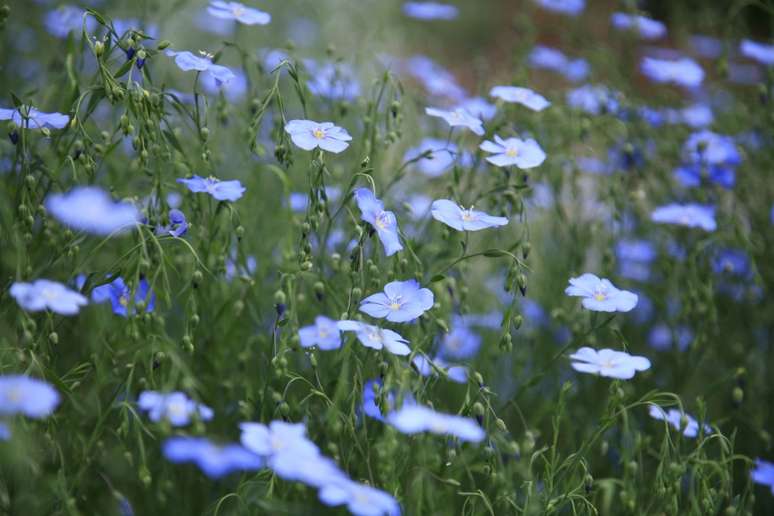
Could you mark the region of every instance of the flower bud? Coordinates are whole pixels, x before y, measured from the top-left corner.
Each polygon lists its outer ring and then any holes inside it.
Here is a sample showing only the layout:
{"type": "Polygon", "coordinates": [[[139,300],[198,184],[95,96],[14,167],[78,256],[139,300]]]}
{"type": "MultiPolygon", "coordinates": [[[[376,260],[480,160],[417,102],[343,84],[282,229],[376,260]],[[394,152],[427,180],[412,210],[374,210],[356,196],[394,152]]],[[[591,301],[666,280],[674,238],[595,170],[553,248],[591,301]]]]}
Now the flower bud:
{"type": "Polygon", "coordinates": [[[104,52],[104,43],[101,41],[97,41],[94,45],[94,50],[95,54],[98,58],[102,56],[104,52]]]}
{"type": "Polygon", "coordinates": [[[163,40],[158,44],[157,49],[160,50],[164,50],[170,46],[171,46],[171,42],[168,40],[163,40]]]}

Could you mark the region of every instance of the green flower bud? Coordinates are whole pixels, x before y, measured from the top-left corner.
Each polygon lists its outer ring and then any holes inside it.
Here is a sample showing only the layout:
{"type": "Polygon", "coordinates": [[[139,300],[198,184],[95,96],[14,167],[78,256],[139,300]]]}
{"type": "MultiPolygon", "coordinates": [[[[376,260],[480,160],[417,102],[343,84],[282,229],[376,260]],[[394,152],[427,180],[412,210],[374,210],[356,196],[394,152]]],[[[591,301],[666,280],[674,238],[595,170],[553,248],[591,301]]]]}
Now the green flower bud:
{"type": "Polygon", "coordinates": [[[160,50],[164,50],[170,46],[171,46],[171,42],[167,40],[163,40],[158,44],[157,49],[160,50]]]}

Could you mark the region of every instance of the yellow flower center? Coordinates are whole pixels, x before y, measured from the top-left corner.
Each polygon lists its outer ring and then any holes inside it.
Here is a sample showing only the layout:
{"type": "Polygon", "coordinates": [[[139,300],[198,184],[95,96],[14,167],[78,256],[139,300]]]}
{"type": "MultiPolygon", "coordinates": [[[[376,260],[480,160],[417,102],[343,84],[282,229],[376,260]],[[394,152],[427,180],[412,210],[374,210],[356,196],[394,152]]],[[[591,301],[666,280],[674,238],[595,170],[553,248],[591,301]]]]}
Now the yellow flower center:
{"type": "Polygon", "coordinates": [[[315,128],[312,132],[313,136],[317,139],[323,139],[325,136],[325,132],[320,128],[315,128]]]}
{"type": "Polygon", "coordinates": [[[245,10],[243,6],[236,6],[232,8],[232,12],[235,17],[239,17],[245,14],[245,10]]]}
{"type": "Polygon", "coordinates": [[[507,147],[506,154],[507,156],[512,158],[517,156],[518,154],[518,149],[514,147],[509,147],[508,149],[507,147]]]}
{"type": "Polygon", "coordinates": [[[594,294],[594,298],[598,301],[604,301],[606,298],[605,294],[601,292],[598,292],[594,294]]]}

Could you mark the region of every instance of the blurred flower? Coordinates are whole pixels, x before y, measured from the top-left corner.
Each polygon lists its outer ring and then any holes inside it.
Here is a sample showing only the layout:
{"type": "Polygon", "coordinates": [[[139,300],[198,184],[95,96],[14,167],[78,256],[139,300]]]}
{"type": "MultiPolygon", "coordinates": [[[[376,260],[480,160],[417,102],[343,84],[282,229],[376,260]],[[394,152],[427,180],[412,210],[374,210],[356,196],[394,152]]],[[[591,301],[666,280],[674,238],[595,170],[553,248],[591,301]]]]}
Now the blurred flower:
{"type": "Polygon", "coordinates": [[[454,162],[458,151],[456,145],[442,140],[430,138],[426,138],[421,141],[420,145],[408,150],[403,158],[406,161],[418,160],[416,162],[419,169],[423,174],[433,177],[441,176],[454,162]],[[425,154],[427,152],[427,156],[420,159],[416,159],[425,154]]]}
{"type": "Polygon", "coordinates": [[[536,45],[529,55],[529,65],[535,68],[550,70],[564,75],[567,79],[574,82],[583,80],[589,74],[589,65],[587,61],[583,59],[578,59],[572,60],[568,58],[560,51],[553,48],[540,45],[536,45]]]}
{"type": "Polygon", "coordinates": [[[661,22],[639,15],[631,15],[619,12],[612,13],[611,20],[612,24],[615,28],[623,30],[631,30],[637,32],[643,39],[657,39],[666,35],[666,26],[661,22]]]}
{"type": "Polygon", "coordinates": [[[310,77],[307,83],[309,89],[313,95],[335,100],[353,100],[359,96],[361,88],[354,69],[345,63],[338,64],[328,63],[319,64],[310,60],[305,60],[304,63],[309,72],[310,77]]]}
{"type": "Polygon", "coordinates": [[[448,358],[460,360],[473,357],[479,350],[481,343],[481,337],[470,329],[465,319],[455,316],[452,320],[452,327],[451,331],[443,336],[439,353],[444,358],[448,358]]]}
{"type": "Polygon", "coordinates": [[[645,281],[649,279],[650,275],[650,264],[656,257],[656,251],[654,246],[650,241],[642,239],[635,240],[631,239],[618,241],[615,248],[618,264],[618,274],[622,277],[639,281],[645,281]]]}
{"type": "Polygon", "coordinates": [[[685,57],[676,60],[668,59],[659,59],[645,56],[642,61],[640,68],[644,75],[657,82],[666,83],[671,83],[690,88],[696,87],[700,85],[704,78],[704,72],[700,66],[692,59],[685,57]]]}
{"type": "Polygon", "coordinates": [[[169,234],[174,237],[182,237],[187,232],[188,226],[186,218],[182,211],[175,209],[171,209],[168,214],[169,224],[165,226],[158,226],[155,233],[160,236],[169,234]]]}
{"type": "MultiPolygon", "coordinates": [[[[308,193],[295,192],[291,192],[288,199],[288,205],[293,212],[302,213],[308,209],[310,199],[308,193]]],[[[341,189],[337,186],[327,186],[324,188],[325,200],[328,202],[335,202],[341,197],[341,189]]]]}
{"type": "MultiPolygon", "coordinates": [[[[128,309],[131,297],[131,291],[122,278],[118,277],[111,282],[94,288],[92,292],[92,301],[96,303],[102,303],[109,300],[114,314],[127,318],[129,314],[128,309]]],[[[144,304],[144,309],[145,313],[151,313],[155,308],[155,294],[151,291],[150,286],[145,278],[140,278],[134,297],[134,304],[144,304]]]]}
{"type": "Polygon", "coordinates": [[[490,91],[490,96],[495,97],[507,102],[520,104],[534,111],[541,111],[552,104],[542,96],[527,88],[511,86],[495,86],[490,91]]]}
{"type": "Polygon", "coordinates": [[[402,433],[411,434],[422,432],[429,432],[440,435],[451,435],[463,441],[472,442],[479,442],[485,438],[485,432],[473,419],[454,415],[437,412],[427,407],[419,405],[408,405],[388,415],[388,422],[402,433]]]}
{"type": "Polygon", "coordinates": [[[452,5],[433,2],[405,2],[403,5],[403,11],[405,15],[413,18],[425,20],[450,20],[455,19],[458,15],[458,8],[452,5]]]}
{"type": "MultiPolygon", "coordinates": [[[[677,430],[682,430],[683,435],[690,438],[695,438],[699,432],[699,424],[692,416],[675,409],[670,409],[666,411],[662,408],[654,404],[649,404],[649,412],[650,416],[656,419],[665,421],[677,430]]],[[[703,428],[705,433],[711,433],[713,429],[708,425],[704,423],[703,428]]]]}
{"type": "Polygon", "coordinates": [[[175,51],[168,49],[164,52],[168,57],[173,57],[177,66],[183,71],[189,71],[193,70],[209,74],[218,86],[229,82],[235,78],[235,74],[227,67],[220,65],[214,64],[206,53],[200,57],[196,56],[188,51],[175,51]]]}
{"type": "Polygon", "coordinates": [[[176,436],[167,439],[163,445],[163,454],[170,461],[174,463],[194,462],[209,478],[218,478],[235,471],[255,471],[263,467],[263,460],[259,456],[236,444],[218,445],[205,438],[198,437],[176,436]]]}
{"type": "Polygon", "coordinates": [[[677,167],[674,171],[675,178],[685,187],[697,187],[701,186],[703,175],[709,181],[727,189],[733,188],[735,181],[735,171],[732,167],[721,165],[712,165],[706,166],[696,163],[677,167]]]}
{"type": "Polygon", "coordinates": [[[589,84],[569,91],[566,96],[566,101],[571,107],[582,110],[590,114],[596,115],[604,113],[616,113],[619,108],[618,95],[613,92],[606,86],[589,84]]]}
{"type": "Polygon", "coordinates": [[[306,326],[299,329],[300,346],[307,348],[317,345],[320,350],[327,350],[338,349],[341,345],[341,338],[339,329],[337,326],[337,322],[324,316],[317,316],[313,325],[306,326]]]}
{"type": "Polygon", "coordinates": [[[399,516],[401,512],[399,504],[392,496],[385,492],[368,485],[357,483],[345,478],[338,478],[326,483],[320,488],[318,494],[320,501],[329,506],[336,506],[346,504],[348,511],[357,516],[399,516]]]}
{"type": "Polygon", "coordinates": [[[585,9],[585,0],[535,0],[539,5],[546,9],[556,12],[573,16],[579,15],[585,9]]]}
{"type": "Polygon", "coordinates": [[[675,112],[669,112],[670,122],[675,123],[684,123],[694,128],[698,128],[710,125],[714,120],[713,111],[709,105],[702,103],[696,103],[675,112]]]}
{"type": "Polygon", "coordinates": [[[495,155],[486,157],[487,161],[499,167],[513,166],[514,165],[521,169],[527,169],[536,167],[543,163],[546,158],[546,154],[535,140],[530,138],[524,140],[517,138],[511,138],[503,139],[497,135],[494,135],[494,142],[487,140],[480,144],[480,149],[495,155]]]}
{"type": "Polygon", "coordinates": [[[48,195],[45,201],[46,210],[62,223],[76,230],[103,236],[123,233],[138,226],[141,216],[139,210],[130,202],[114,202],[108,193],[98,187],[90,186],[73,187],[68,193],[52,193],[48,195]]]}
{"type": "Polygon", "coordinates": [[[774,463],[768,462],[759,458],[755,458],[755,467],[750,473],[753,482],[767,486],[771,489],[772,494],[774,494],[774,463]]]}
{"type": "MultiPolygon", "coordinates": [[[[66,38],[71,31],[79,35],[83,27],[85,10],[79,7],[68,5],[63,5],[55,9],[47,12],[44,17],[44,25],[47,31],[52,35],[61,39],[66,38]]],[[[87,16],[85,24],[87,33],[91,33],[95,30],[97,23],[93,16],[87,16]]]]}
{"type": "Polygon", "coordinates": [[[697,227],[705,230],[711,232],[716,229],[715,213],[715,207],[710,205],[690,204],[669,204],[656,208],[651,214],[651,221],[659,223],[675,224],[690,227],[697,227]]]}
{"type": "Polygon", "coordinates": [[[565,289],[565,295],[582,297],[582,305],[589,310],[607,312],[628,312],[636,306],[638,299],[637,295],[629,291],[617,289],[609,280],[600,278],[593,274],[585,273],[579,277],[569,279],[570,286],[565,289]]]}
{"type": "Polygon", "coordinates": [[[376,232],[384,248],[386,256],[390,256],[404,249],[399,239],[397,219],[392,211],[385,211],[383,203],[375,197],[372,191],[366,188],[359,188],[354,191],[355,199],[361,212],[361,219],[371,225],[376,232]]]}
{"type": "Polygon", "coordinates": [[[443,67],[436,63],[431,59],[423,55],[416,55],[408,59],[404,65],[409,74],[422,83],[424,87],[430,94],[449,98],[460,102],[467,98],[467,94],[463,88],[457,84],[455,77],[443,67]]]}
{"type": "Polygon", "coordinates": [[[427,115],[444,119],[451,127],[463,126],[469,129],[477,135],[483,135],[485,132],[483,126],[482,121],[472,115],[463,108],[457,108],[452,111],[447,111],[431,107],[427,107],[425,111],[427,115]]]}
{"type": "Polygon", "coordinates": [[[143,411],[147,412],[150,420],[154,422],[168,421],[170,425],[177,427],[189,425],[194,415],[204,421],[210,421],[214,415],[212,409],[188,398],[185,393],[178,391],[163,393],[150,390],[146,390],[141,393],[138,399],[138,407],[143,411]]]}
{"type": "Polygon", "coordinates": [[[424,377],[437,375],[436,368],[445,371],[447,378],[453,382],[462,384],[467,383],[468,376],[466,367],[449,364],[439,357],[431,359],[423,355],[415,355],[412,362],[418,373],[424,377]]]}
{"type": "Polygon", "coordinates": [[[417,280],[412,279],[404,281],[393,281],[385,285],[384,292],[374,294],[362,300],[359,310],[375,318],[385,318],[391,322],[408,322],[417,318],[434,305],[434,297],[432,291],[426,288],[421,288],[417,280]]]}
{"type": "Polygon", "coordinates": [[[0,375],[0,415],[9,416],[20,414],[32,418],[39,419],[49,416],[59,404],[61,395],[47,382],[24,375],[0,375]]]}
{"type": "Polygon", "coordinates": [[[404,204],[408,208],[409,214],[414,220],[423,220],[429,211],[430,211],[433,200],[431,197],[420,193],[416,193],[407,197],[404,204]]]}
{"type": "Polygon", "coordinates": [[[694,163],[704,163],[712,165],[738,165],[741,161],[741,156],[735,143],[732,137],[715,133],[705,129],[691,134],[684,144],[683,149],[684,158],[689,162],[694,163]]]}
{"type": "MultiPolygon", "coordinates": [[[[382,389],[382,382],[379,380],[369,380],[365,382],[363,390],[363,400],[362,409],[364,414],[370,417],[386,423],[386,420],[382,413],[381,409],[377,404],[377,390],[382,389]]],[[[391,391],[385,394],[386,408],[386,413],[392,412],[395,408],[396,400],[395,393],[391,391]]],[[[410,393],[405,393],[401,401],[403,405],[416,403],[410,393]]]]}
{"type": "Polygon", "coordinates": [[[660,351],[666,351],[674,348],[681,352],[686,350],[693,340],[694,336],[692,331],[686,326],[680,326],[672,330],[667,324],[661,323],[652,327],[648,335],[648,342],[651,347],[660,351]]]}
{"type": "Polygon", "coordinates": [[[245,74],[241,71],[237,70],[231,80],[225,83],[220,81],[210,74],[202,75],[200,79],[203,90],[210,95],[218,95],[221,91],[228,102],[237,103],[244,99],[247,92],[248,84],[245,74]]]}
{"type": "Polygon", "coordinates": [[[694,51],[701,57],[713,59],[719,57],[723,51],[723,43],[718,39],[713,37],[701,35],[695,35],[690,37],[690,43],[694,51]]]}
{"type": "Polygon", "coordinates": [[[0,120],[11,120],[16,126],[21,128],[26,127],[33,129],[61,129],[66,127],[70,120],[70,116],[56,112],[52,113],[45,113],[40,111],[33,107],[27,106],[23,106],[19,109],[8,109],[0,108],[0,120]]]}
{"type": "Polygon", "coordinates": [[[0,422],[0,441],[6,441],[10,439],[11,437],[11,432],[9,426],[1,421],[0,422]]]}
{"type": "Polygon", "coordinates": [[[476,117],[486,120],[488,120],[494,117],[497,109],[495,105],[488,102],[483,97],[474,97],[463,100],[458,106],[458,109],[462,109],[476,117]]]}
{"type": "Polygon", "coordinates": [[[756,42],[745,38],[740,44],[740,51],[742,55],[758,62],[763,65],[768,66],[774,65],[774,45],[769,45],[756,42]]]}
{"type": "Polygon", "coordinates": [[[575,362],[570,365],[577,371],[612,378],[625,380],[633,378],[636,372],[650,370],[651,364],[647,357],[637,356],[607,348],[596,350],[589,347],[582,347],[568,357],[575,362]]]}
{"type": "Polygon", "coordinates": [[[432,204],[432,217],[437,220],[459,231],[476,231],[488,228],[506,225],[508,224],[508,218],[493,216],[481,211],[463,208],[451,200],[435,200],[432,204]]]}
{"type": "Polygon", "coordinates": [[[185,185],[191,192],[198,193],[206,193],[210,195],[218,201],[235,201],[242,197],[243,194],[246,190],[238,180],[234,180],[222,181],[212,176],[205,178],[195,175],[190,178],[178,178],[177,182],[185,185]]]}
{"type": "Polygon", "coordinates": [[[352,138],[346,130],[329,122],[320,123],[309,120],[291,120],[285,126],[285,130],[291,137],[293,143],[302,149],[308,151],[316,148],[335,153],[339,153],[345,150],[349,146],[349,142],[352,138]]]}
{"type": "MultiPolygon", "coordinates": [[[[353,320],[342,320],[337,323],[338,329],[342,331],[354,331],[359,341],[366,347],[379,350],[384,348],[391,353],[398,355],[408,355],[411,349],[407,346],[408,341],[394,331],[387,329],[383,329],[376,326],[353,320]]],[[[365,311],[363,309],[361,304],[361,311],[365,311]]]]}
{"type": "Polygon", "coordinates": [[[237,21],[246,25],[267,25],[271,20],[271,16],[267,13],[254,8],[249,7],[237,2],[229,2],[213,0],[207,9],[208,13],[217,18],[237,21]]]}
{"type": "Polygon", "coordinates": [[[726,248],[718,251],[714,254],[711,261],[714,274],[734,276],[738,278],[748,280],[752,278],[752,270],[750,260],[747,254],[743,251],[738,249],[726,248]]]}
{"type": "Polygon", "coordinates": [[[10,289],[10,294],[24,310],[35,312],[47,309],[62,315],[74,315],[78,313],[81,307],[88,304],[88,299],[79,293],[68,288],[60,283],[44,279],[38,279],[30,283],[14,282],[10,289]]]}

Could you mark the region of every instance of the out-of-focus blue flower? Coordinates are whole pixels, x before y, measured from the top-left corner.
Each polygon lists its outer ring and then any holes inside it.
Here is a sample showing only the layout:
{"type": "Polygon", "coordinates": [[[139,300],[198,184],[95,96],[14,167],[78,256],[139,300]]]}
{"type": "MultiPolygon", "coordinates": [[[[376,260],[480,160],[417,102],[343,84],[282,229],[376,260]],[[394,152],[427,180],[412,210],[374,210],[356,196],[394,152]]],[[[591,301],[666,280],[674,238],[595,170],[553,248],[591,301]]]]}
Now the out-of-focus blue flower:
{"type": "Polygon", "coordinates": [[[748,255],[743,250],[727,248],[718,251],[712,258],[712,267],[714,272],[719,275],[728,275],[743,279],[752,279],[752,272],[751,263],[748,255]]]}
{"type": "Polygon", "coordinates": [[[710,205],[691,204],[670,204],[658,207],[651,214],[651,221],[658,223],[675,224],[690,227],[697,227],[709,232],[715,231],[717,225],[715,219],[715,207],[710,205]]]}
{"type": "Polygon", "coordinates": [[[541,111],[550,106],[552,104],[541,95],[527,88],[511,86],[495,86],[490,91],[490,96],[501,99],[506,102],[520,104],[534,111],[541,111]]]}
{"type": "Polygon", "coordinates": [[[204,421],[210,421],[214,415],[212,409],[205,405],[196,402],[188,398],[185,393],[177,391],[165,393],[150,390],[146,390],[141,393],[138,399],[138,407],[143,411],[147,412],[150,420],[154,422],[168,421],[170,425],[177,427],[190,425],[193,415],[204,421]]]}
{"type": "Polygon", "coordinates": [[[423,220],[430,210],[433,200],[430,196],[419,193],[408,196],[405,202],[405,205],[408,209],[410,216],[415,220],[423,220]]]}
{"type": "Polygon", "coordinates": [[[6,441],[10,439],[11,437],[11,433],[10,428],[7,424],[0,421],[0,441],[6,441]]]}
{"type": "Polygon", "coordinates": [[[376,198],[371,190],[366,188],[359,188],[354,191],[355,199],[361,212],[361,219],[367,222],[373,227],[382,243],[386,255],[390,256],[403,249],[399,236],[397,220],[393,212],[384,210],[384,206],[382,202],[376,198]]]}
{"type": "Polygon", "coordinates": [[[392,496],[383,491],[368,485],[358,483],[342,477],[326,483],[319,489],[318,494],[320,501],[329,506],[346,505],[351,514],[358,516],[399,516],[401,513],[399,504],[392,496]]]}
{"type": "Polygon", "coordinates": [[[451,435],[463,441],[472,442],[479,442],[484,439],[486,435],[483,429],[473,419],[454,415],[437,412],[427,407],[419,405],[408,405],[388,415],[388,422],[402,433],[411,434],[423,432],[429,432],[440,435],[451,435]]]}
{"type": "MultiPolygon", "coordinates": [[[[106,301],[110,301],[113,313],[127,318],[129,314],[128,309],[131,297],[131,290],[122,278],[119,277],[111,282],[94,288],[92,292],[92,300],[96,303],[102,303],[106,301]]],[[[134,304],[144,303],[145,307],[145,313],[151,313],[155,308],[155,293],[152,292],[149,284],[145,278],[141,278],[137,286],[134,298],[134,304]]]]}
{"type": "Polygon", "coordinates": [[[727,189],[733,188],[735,181],[735,169],[731,167],[723,165],[711,165],[703,166],[700,164],[696,163],[677,167],[674,171],[674,176],[683,186],[691,188],[701,186],[703,175],[709,181],[727,189]]]}
{"type": "Polygon", "coordinates": [[[205,73],[210,75],[217,85],[226,84],[235,78],[235,74],[227,67],[220,65],[214,64],[209,56],[205,54],[199,57],[188,51],[175,51],[168,49],[164,52],[168,57],[173,57],[176,64],[182,71],[189,71],[193,70],[205,73]]]}
{"type": "MultiPolygon", "coordinates": [[[[392,330],[380,328],[376,326],[353,320],[342,320],[337,323],[338,329],[342,331],[354,331],[359,341],[366,347],[379,350],[386,349],[391,353],[404,356],[410,354],[410,349],[407,345],[408,341],[392,330]]],[[[361,311],[364,311],[361,306],[361,311]]]]}
{"type": "Polygon", "coordinates": [[[307,348],[315,346],[322,350],[327,350],[338,349],[341,345],[341,337],[337,322],[324,316],[317,316],[313,325],[306,326],[299,329],[300,346],[307,348]]]}
{"type": "Polygon", "coordinates": [[[196,175],[190,178],[178,178],[177,182],[185,185],[191,192],[198,193],[206,193],[210,195],[218,201],[235,201],[241,198],[246,189],[241,184],[239,180],[234,180],[222,181],[214,177],[204,178],[196,175]]]}
{"type": "Polygon", "coordinates": [[[609,280],[600,278],[590,273],[585,273],[579,277],[569,279],[570,284],[565,290],[565,295],[582,297],[582,304],[585,308],[593,311],[612,312],[629,312],[636,306],[638,299],[637,295],[629,291],[617,289],[609,280]]]}
{"type": "Polygon", "coordinates": [[[651,274],[650,265],[656,256],[656,252],[655,248],[651,242],[647,240],[621,240],[616,245],[616,254],[618,262],[618,274],[622,277],[639,281],[645,281],[649,279],[651,274]]]}
{"type": "Polygon", "coordinates": [[[539,5],[544,8],[552,11],[573,16],[576,16],[583,12],[585,8],[585,0],[536,0],[539,5]]]}
{"type": "Polygon", "coordinates": [[[26,127],[33,129],[61,129],[67,126],[70,120],[69,116],[58,112],[50,113],[45,113],[40,111],[33,107],[24,106],[20,109],[8,109],[0,108],[0,120],[11,120],[16,126],[21,128],[26,127]]]}
{"type": "Polygon", "coordinates": [[[238,2],[213,0],[207,8],[208,13],[217,18],[229,20],[234,20],[246,25],[267,25],[271,20],[271,16],[267,13],[254,8],[248,7],[238,2]]]}
{"type": "Polygon", "coordinates": [[[393,281],[385,285],[384,292],[374,294],[362,300],[359,310],[375,318],[385,318],[391,322],[408,322],[417,318],[434,305],[434,296],[431,290],[421,287],[415,279],[403,281],[393,281]]]}
{"type": "Polygon", "coordinates": [[[774,45],[769,45],[756,42],[745,38],[740,44],[740,50],[741,54],[766,66],[770,66],[774,65],[774,45]]]}
{"type": "Polygon", "coordinates": [[[431,359],[423,355],[417,355],[412,359],[412,363],[420,375],[424,377],[437,375],[436,368],[445,371],[447,378],[453,382],[462,384],[467,383],[468,377],[467,368],[463,366],[453,365],[446,362],[443,358],[439,357],[431,359]]]}
{"type": "MultiPolygon", "coordinates": [[[[369,417],[383,422],[387,422],[379,406],[377,404],[377,391],[382,388],[382,384],[380,380],[369,380],[365,382],[363,390],[363,402],[362,407],[363,413],[369,417]]],[[[395,409],[396,398],[394,392],[389,392],[385,396],[387,414],[395,409]]],[[[416,402],[410,394],[405,394],[402,403],[414,404],[416,402]]]]}
{"type": "MultiPolygon", "coordinates": [[[[307,193],[295,192],[291,192],[288,199],[288,205],[293,212],[302,213],[308,209],[309,203],[309,196],[307,193]]],[[[336,186],[326,186],[324,190],[325,194],[325,200],[328,202],[335,202],[341,197],[341,189],[336,186]]]]}
{"type": "Polygon", "coordinates": [[[446,199],[433,201],[431,214],[433,218],[459,231],[476,231],[488,228],[502,226],[508,224],[508,218],[493,216],[481,211],[463,208],[454,202],[446,199]]]}
{"type": "Polygon", "coordinates": [[[645,56],[641,62],[640,68],[644,75],[657,82],[664,83],[670,83],[689,88],[694,88],[699,86],[702,82],[704,78],[704,72],[700,65],[690,58],[684,57],[675,60],[669,59],[660,59],[645,56]]]}
{"type": "Polygon", "coordinates": [[[596,157],[588,157],[582,156],[575,159],[576,163],[581,171],[592,174],[607,175],[611,174],[613,172],[606,162],[596,157]]]}
{"type": "Polygon", "coordinates": [[[420,145],[408,150],[404,157],[405,161],[417,160],[416,165],[423,174],[433,177],[441,176],[454,162],[458,151],[457,146],[452,143],[447,143],[446,141],[432,138],[427,138],[421,141],[420,145]],[[427,157],[416,159],[425,154],[428,153],[427,157]]]}
{"type": "Polygon", "coordinates": [[[313,95],[334,100],[353,100],[359,96],[361,90],[360,83],[355,72],[354,68],[344,63],[340,64],[327,63],[319,64],[310,60],[305,60],[304,63],[309,72],[310,76],[307,86],[313,95]]]}
{"type": "Polygon", "coordinates": [[[166,440],[163,445],[163,454],[170,462],[177,463],[194,462],[209,478],[218,478],[237,471],[253,471],[261,469],[263,465],[262,458],[237,444],[218,445],[205,438],[182,436],[176,436],[166,440]]]}
{"type": "MultiPolygon", "coordinates": [[[[61,39],[66,38],[71,31],[79,35],[83,26],[83,15],[86,11],[82,8],[70,5],[63,5],[58,8],[47,12],[44,16],[44,25],[47,31],[52,35],[61,39]]],[[[91,16],[86,17],[86,29],[88,33],[92,33],[96,27],[96,20],[91,16]]]]}
{"type": "Polygon", "coordinates": [[[631,355],[627,353],[607,348],[598,350],[588,347],[582,347],[568,357],[573,361],[571,365],[576,371],[612,378],[625,380],[633,378],[636,372],[649,370],[652,364],[646,357],[631,355]]]}
{"type": "Polygon", "coordinates": [[[50,384],[44,381],[23,375],[0,375],[0,415],[7,416],[22,414],[27,417],[39,419],[49,416],[53,412],[60,402],[60,395],[50,384]]]}
{"type": "Polygon", "coordinates": [[[636,324],[643,325],[647,323],[652,319],[655,309],[652,300],[641,291],[634,291],[638,296],[638,303],[634,310],[631,313],[631,318],[636,324]]]}
{"type": "Polygon", "coordinates": [[[174,237],[182,237],[187,232],[188,226],[186,218],[182,211],[175,209],[171,209],[168,214],[169,224],[165,226],[161,226],[157,227],[156,232],[157,235],[170,235],[174,237]]]}
{"type": "Polygon", "coordinates": [[[741,156],[734,140],[732,137],[715,133],[705,129],[691,134],[684,144],[683,149],[683,154],[686,160],[691,163],[704,163],[712,165],[738,165],[741,161],[741,156]]]}
{"type": "Polygon", "coordinates": [[[32,312],[47,310],[63,315],[74,315],[78,313],[81,307],[88,304],[88,299],[79,293],[68,288],[60,283],[44,279],[38,279],[30,283],[14,282],[10,289],[10,294],[23,309],[32,312]]]}
{"type": "Polygon", "coordinates": [[[422,83],[424,87],[430,94],[449,98],[460,102],[467,97],[465,90],[457,84],[455,77],[447,70],[426,56],[420,55],[416,55],[408,59],[404,65],[409,74],[422,83]]]}
{"type": "Polygon", "coordinates": [[[473,332],[470,328],[459,316],[454,317],[451,331],[443,336],[439,352],[440,356],[446,359],[464,360],[473,357],[478,351],[480,347],[482,338],[477,333],[473,332]]]}
{"type": "Polygon", "coordinates": [[[308,151],[317,148],[330,152],[339,153],[345,150],[349,145],[352,138],[345,129],[335,125],[331,122],[324,122],[320,123],[309,120],[291,120],[285,126],[285,130],[290,136],[293,143],[302,149],[308,151]]]}
{"type": "Polygon", "coordinates": [[[666,36],[666,26],[661,22],[639,15],[631,15],[620,12],[616,12],[611,15],[611,22],[614,27],[621,30],[630,30],[635,32],[643,38],[651,40],[660,38],[666,36]]]}
{"type": "Polygon", "coordinates": [[[437,108],[427,107],[425,111],[427,115],[444,119],[451,127],[455,127],[459,126],[468,128],[477,135],[482,135],[485,133],[482,121],[471,114],[462,108],[457,108],[451,111],[442,110],[437,108]]]}
{"type": "Polygon", "coordinates": [[[456,18],[459,12],[456,6],[435,2],[407,2],[403,4],[403,13],[407,16],[418,19],[425,20],[451,20],[456,18]]]}
{"type": "Polygon", "coordinates": [[[602,113],[617,113],[619,106],[618,95],[611,91],[608,87],[601,85],[593,85],[589,84],[569,91],[566,96],[567,103],[572,107],[594,115],[598,115],[602,113]]]}
{"type": "Polygon", "coordinates": [[[686,350],[693,340],[694,336],[692,331],[686,326],[680,326],[672,330],[667,324],[659,323],[652,328],[648,335],[648,342],[651,347],[660,351],[668,351],[676,344],[676,349],[682,352],[686,350]]]}
{"type": "Polygon", "coordinates": [[[714,120],[714,115],[711,107],[703,103],[696,103],[675,112],[668,112],[668,120],[673,123],[684,123],[695,128],[700,128],[710,125],[714,120]]]}
{"type": "Polygon", "coordinates": [[[136,227],[141,219],[141,214],[134,204],[127,202],[114,202],[108,193],[98,187],[88,186],[84,187],[76,187],[66,193],[53,193],[48,195],[45,201],[46,211],[62,223],[76,230],[99,235],[110,235],[123,233],[136,227]]]}
{"type": "Polygon", "coordinates": [[[750,64],[745,64],[733,62],[729,62],[727,66],[727,76],[729,81],[733,83],[745,85],[752,85],[759,84],[763,79],[761,71],[758,66],[750,64]]]}
{"type": "Polygon", "coordinates": [[[211,74],[205,74],[201,76],[201,84],[204,91],[211,95],[217,95],[222,91],[225,98],[231,103],[237,103],[243,100],[247,92],[248,85],[245,74],[238,70],[234,72],[234,77],[229,81],[224,83],[218,80],[211,74]]]}
{"type": "MultiPolygon", "coordinates": [[[[698,422],[692,416],[675,409],[670,409],[666,411],[662,408],[654,404],[649,404],[649,415],[656,419],[665,421],[677,430],[682,432],[685,437],[694,438],[698,435],[700,427],[698,422]]],[[[708,424],[702,424],[704,433],[711,433],[712,429],[708,424]]]]}
{"type": "Polygon", "coordinates": [[[536,45],[531,52],[529,56],[529,65],[535,68],[550,70],[564,75],[569,80],[575,82],[585,79],[589,72],[589,65],[587,61],[583,59],[579,59],[571,60],[560,51],[553,48],[540,45],[536,45]]]}
{"type": "Polygon", "coordinates": [[[694,51],[701,57],[713,59],[719,57],[723,51],[723,43],[718,39],[713,37],[702,35],[694,35],[690,37],[690,44],[694,51]]]}
{"type": "Polygon", "coordinates": [[[489,120],[495,116],[497,109],[495,105],[490,103],[481,97],[474,97],[463,100],[457,107],[465,110],[474,116],[485,120],[489,120]]]}
{"type": "Polygon", "coordinates": [[[774,463],[768,462],[759,458],[755,458],[755,467],[750,473],[753,482],[767,486],[771,489],[772,494],[774,494],[774,463]]]}
{"type": "Polygon", "coordinates": [[[510,166],[516,166],[521,169],[527,169],[536,167],[543,163],[546,158],[546,154],[535,140],[530,138],[524,140],[517,138],[510,138],[504,139],[494,134],[494,142],[487,140],[480,144],[480,149],[495,155],[485,157],[487,161],[497,166],[503,167],[510,166]]]}

